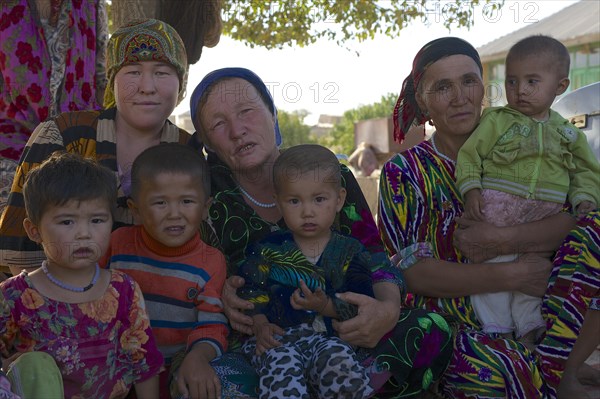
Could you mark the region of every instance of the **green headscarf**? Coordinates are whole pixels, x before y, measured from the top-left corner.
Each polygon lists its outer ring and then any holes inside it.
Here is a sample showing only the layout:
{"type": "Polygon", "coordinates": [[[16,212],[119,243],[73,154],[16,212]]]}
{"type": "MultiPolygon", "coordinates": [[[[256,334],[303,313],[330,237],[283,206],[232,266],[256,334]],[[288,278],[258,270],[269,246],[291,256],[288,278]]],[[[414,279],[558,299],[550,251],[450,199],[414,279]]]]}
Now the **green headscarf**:
{"type": "Polygon", "coordinates": [[[125,65],[145,61],[156,61],[165,62],[171,65],[176,69],[180,84],[179,89],[178,104],[183,98],[187,80],[188,66],[186,53],[184,45],[179,35],[174,28],[164,22],[153,19],[134,20],[119,28],[110,38],[107,48],[107,73],[108,83],[104,97],[104,108],[110,108],[115,106],[114,79],[117,72],[125,65]]]}

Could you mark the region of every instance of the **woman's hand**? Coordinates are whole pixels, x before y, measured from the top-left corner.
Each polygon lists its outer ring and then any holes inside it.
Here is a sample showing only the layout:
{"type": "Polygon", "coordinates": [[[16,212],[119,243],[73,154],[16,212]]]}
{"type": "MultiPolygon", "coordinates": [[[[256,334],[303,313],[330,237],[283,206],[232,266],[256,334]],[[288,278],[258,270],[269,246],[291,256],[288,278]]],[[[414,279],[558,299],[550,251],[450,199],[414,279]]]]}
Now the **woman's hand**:
{"type": "Polygon", "coordinates": [[[228,319],[233,329],[249,335],[252,335],[252,329],[253,319],[249,316],[243,313],[244,310],[249,310],[254,308],[254,306],[251,302],[241,299],[237,294],[237,289],[243,287],[246,281],[241,277],[237,276],[231,276],[225,282],[222,293],[222,299],[224,308],[224,312],[228,319]]]}
{"type": "Polygon", "coordinates": [[[516,290],[528,295],[536,297],[543,297],[547,290],[550,276],[553,268],[553,264],[549,259],[533,254],[526,254],[520,256],[513,271],[515,272],[514,279],[516,286],[516,290]]]}
{"type": "Polygon", "coordinates": [[[358,306],[358,312],[357,316],[351,319],[341,322],[333,320],[333,327],[338,333],[340,338],[353,345],[369,348],[375,347],[382,337],[395,326],[398,320],[400,307],[399,304],[392,301],[380,301],[374,298],[361,294],[350,292],[337,294],[337,297],[347,302],[358,306]]]}
{"type": "Polygon", "coordinates": [[[21,352],[17,352],[11,355],[5,354],[7,355],[3,354],[0,357],[1,361],[2,359],[1,369],[5,372],[7,372],[10,365],[19,357],[24,353],[21,352]]]}
{"type": "Polygon", "coordinates": [[[455,247],[464,255],[474,263],[480,263],[486,260],[491,259],[502,254],[502,242],[505,241],[502,228],[486,222],[469,219],[465,217],[456,217],[457,228],[454,232],[453,238],[455,247]]]}

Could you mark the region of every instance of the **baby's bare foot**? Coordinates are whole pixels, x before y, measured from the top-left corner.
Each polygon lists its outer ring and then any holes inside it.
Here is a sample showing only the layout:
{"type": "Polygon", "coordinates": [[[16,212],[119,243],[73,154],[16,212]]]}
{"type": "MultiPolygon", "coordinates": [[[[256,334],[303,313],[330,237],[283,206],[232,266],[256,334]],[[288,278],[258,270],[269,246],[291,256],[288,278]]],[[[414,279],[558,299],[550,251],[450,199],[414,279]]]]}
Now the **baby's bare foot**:
{"type": "Polygon", "coordinates": [[[563,374],[561,381],[557,390],[557,399],[571,399],[575,398],[582,399],[592,399],[586,390],[584,385],[581,384],[576,375],[572,374],[571,375],[563,374]]]}
{"type": "Polygon", "coordinates": [[[577,378],[580,383],[586,385],[600,386],[600,370],[597,369],[586,363],[580,366],[577,372],[577,378]]]}

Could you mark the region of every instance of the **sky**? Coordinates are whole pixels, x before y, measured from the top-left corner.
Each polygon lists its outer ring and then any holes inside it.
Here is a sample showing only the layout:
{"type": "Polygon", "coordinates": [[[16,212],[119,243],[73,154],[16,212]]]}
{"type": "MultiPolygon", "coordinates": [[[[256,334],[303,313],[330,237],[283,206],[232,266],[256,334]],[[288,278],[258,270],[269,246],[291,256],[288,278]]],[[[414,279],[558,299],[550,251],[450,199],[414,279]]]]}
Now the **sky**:
{"type": "Polygon", "coordinates": [[[427,8],[430,21],[428,27],[420,19],[416,19],[395,38],[381,37],[362,42],[347,42],[346,46],[349,50],[324,39],[305,47],[288,47],[268,50],[262,47],[251,48],[222,34],[219,44],[213,48],[204,48],[200,60],[190,68],[186,97],[173,113],[180,114],[189,109],[189,96],[203,77],[214,69],[236,66],[251,69],[263,79],[273,95],[277,107],[288,112],[304,109],[310,113],[304,122],[309,125],[315,124],[320,114],[342,115],[346,110],[377,102],[388,93],[399,94],[403,80],[410,71],[412,60],[419,49],[430,40],[449,35],[465,39],[477,48],[498,38],[553,14],[578,1],[535,0],[506,1],[502,9],[491,17],[484,17],[481,5],[475,11],[475,24],[470,28],[453,28],[450,32],[443,25],[443,6],[447,1],[442,0],[437,9],[432,1],[431,6],[427,8]]]}

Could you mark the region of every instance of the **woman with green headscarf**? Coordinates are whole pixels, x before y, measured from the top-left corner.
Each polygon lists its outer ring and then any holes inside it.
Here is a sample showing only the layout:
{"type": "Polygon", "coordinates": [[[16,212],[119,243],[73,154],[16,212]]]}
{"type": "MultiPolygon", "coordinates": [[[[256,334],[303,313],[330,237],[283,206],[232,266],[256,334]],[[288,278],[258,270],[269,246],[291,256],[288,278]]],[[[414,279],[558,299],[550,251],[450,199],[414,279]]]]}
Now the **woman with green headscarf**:
{"type": "Polygon", "coordinates": [[[56,150],[77,153],[96,160],[113,171],[119,180],[119,197],[114,217],[115,227],[133,223],[133,218],[127,207],[126,201],[130,187],[130,167],[137,155],[147,148],[161,143],[172,142],[187,143],[190,136],[167,119],[182,98],[186,84],[188,65],[185,49],[181,38],[169,24],[153,19],[131,21],[117,30],[110,39],[107,48],[107,73],[108,83],[104,100],[105,110],[68,112],[41,123],[34,131],[22,155],[13,183],[6,208],[0,219],[0,272],[10,270],[12,274],[17,274],[23,269],[38,268],[44,258],[40,247],[28,239],[22,224],[25,214],[22,195],[22,188],[25,176],[29,170],[36,167],[56,150]]]}

